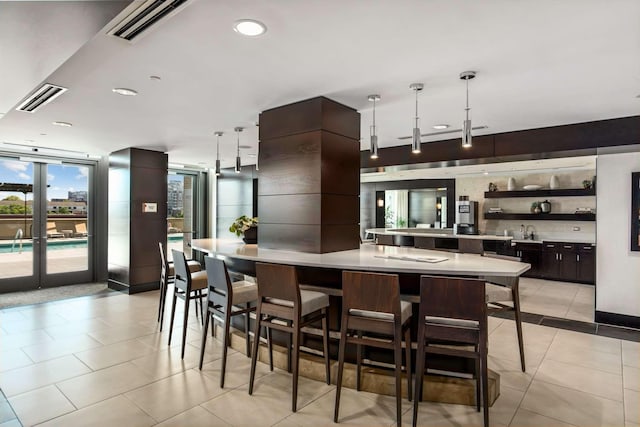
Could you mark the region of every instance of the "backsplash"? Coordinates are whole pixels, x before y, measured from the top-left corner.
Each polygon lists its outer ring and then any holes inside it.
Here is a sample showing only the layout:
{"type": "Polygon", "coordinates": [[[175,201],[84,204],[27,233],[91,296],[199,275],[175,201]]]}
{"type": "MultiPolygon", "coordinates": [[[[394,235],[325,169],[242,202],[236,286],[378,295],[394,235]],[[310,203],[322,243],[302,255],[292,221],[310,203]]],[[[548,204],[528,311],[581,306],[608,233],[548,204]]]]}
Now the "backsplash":
{"type": "MultiPolygon", "coordinates": [[[[479,201],[479,229],[481,233],[502,235],[505,229],[510,234],[520,239],[520,228],[521,224],[528,226],[529,232],[533,231],[535,240],[579,241],[584,242],[595,242],[595,222],[581,221],[547,221],[525,220],[484,220],[484,213],[491,207],[500,207],[506,213],[529,213],[532,202],[547,200],[551,201],[551,213],[573,213],[579,207],[596,209],[596,196],[568,197],[533,197],[485,199],[484,192],[488,190],[489,182],[497,185],[499,191],[507,191],[509,175],[497,176],[492,175],[468,178],[456,178],[456,200],[462,195],[469,196],[469,200],[479,201]],[[580,228],[574,232],[574,227],[580,228]]],[[[516,182],[516,190],[522,190],[523,185],[540,185],[548,190],[552,175],[558,178],[558,188],[582,188],[583,180],[592,180],[596,170],[582,170],[565,173],[541,173],[525,175],[513,175],[516,182]]]]}

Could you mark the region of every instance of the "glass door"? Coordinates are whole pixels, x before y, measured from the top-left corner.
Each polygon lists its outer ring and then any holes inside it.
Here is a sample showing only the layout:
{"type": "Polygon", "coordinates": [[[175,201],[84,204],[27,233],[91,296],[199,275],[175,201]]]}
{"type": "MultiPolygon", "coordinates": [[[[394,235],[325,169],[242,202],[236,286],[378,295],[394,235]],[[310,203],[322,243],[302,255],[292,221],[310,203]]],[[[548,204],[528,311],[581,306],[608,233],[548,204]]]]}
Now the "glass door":
{"type": "Polygon", "coordinates": [[[92,248],[93,242],[91,215],[90,185],[94,165],[69,163],[45,159],[28,161],[4,157],[0,158],[0,293],[85,282],[90,282],[93,278],[92,248]]]}
{"type": "Polygon", "coordinates": [[[202,215],[199,202],[200,173],[196,172],[182,172],[170,171],[168,175],[167,220],[167,255],[171,260],[171,249],[175,249],[184,252],[187,258],[192,258],[191,242],[193,238],[199,238],[199,221],[202,215]]]}

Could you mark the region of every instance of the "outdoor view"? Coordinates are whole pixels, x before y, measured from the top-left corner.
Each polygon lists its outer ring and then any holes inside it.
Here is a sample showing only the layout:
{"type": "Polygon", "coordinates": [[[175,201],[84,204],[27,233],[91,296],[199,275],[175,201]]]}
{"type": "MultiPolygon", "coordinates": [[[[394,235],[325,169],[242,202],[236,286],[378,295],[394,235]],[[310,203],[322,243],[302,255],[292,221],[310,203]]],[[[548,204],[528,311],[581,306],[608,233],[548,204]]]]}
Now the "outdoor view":
{"type": "Polygon", "coordinates": [[[34,264],[33,237],[47,237],[46,260],[46,274],[88,270],[88,251],[87,244],[88,226],[87,222],[88,206],[88,177],[89,167],[80,165],[30,163],[12,159],[0,158],[0,278],[34,276],[34,264]],[[46,188],[38,193],[39,186],[35,185],[34,178],[36,171],[46,175],[46,188]],[[34,212],[34,204],[35,200],[41,200],[44,207],[40,212],[34,212]],[[40,219],[45,231],[34,229],[34,217],[40,219]]]}
{"type": "Polygon", "coordinates": [[[170,173],[168,177],[167,218],[167,257],[171,259],[171,249],[175,249],[184,252],[187,257],[191,257],[191,248],[188,244],[192,237],[191,232],[193,228],[193,187],[194,177],[189,175],[174,174],[170,173]]]}

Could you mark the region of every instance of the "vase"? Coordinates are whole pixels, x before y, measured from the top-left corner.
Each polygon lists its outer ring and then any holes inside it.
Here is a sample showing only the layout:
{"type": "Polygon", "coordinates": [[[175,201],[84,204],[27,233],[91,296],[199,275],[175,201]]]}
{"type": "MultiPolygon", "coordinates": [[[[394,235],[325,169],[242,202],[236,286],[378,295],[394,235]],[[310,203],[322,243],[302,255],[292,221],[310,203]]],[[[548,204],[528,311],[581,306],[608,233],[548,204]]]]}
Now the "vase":
{"type": "Polygon", "coordinates": [[[244,232],[244,236],[242,240],[247,244],[256,244],[257,242],[257,227],[251,227],[244,232]]]}
{"type": "Polygon", "coordinates": [[[559,183],[558,179],[556,175],[552,175],[550,179],[550,187],[551,189],[555,189],[559,188],[559,183]]]}
{"type": "Polygon", "coordinates": [[[508,191],[512,191],[516,190],[516,183],[514,178],[512,177],[511,176],[508,180],[508,182],[507,187],[508,191]]]}

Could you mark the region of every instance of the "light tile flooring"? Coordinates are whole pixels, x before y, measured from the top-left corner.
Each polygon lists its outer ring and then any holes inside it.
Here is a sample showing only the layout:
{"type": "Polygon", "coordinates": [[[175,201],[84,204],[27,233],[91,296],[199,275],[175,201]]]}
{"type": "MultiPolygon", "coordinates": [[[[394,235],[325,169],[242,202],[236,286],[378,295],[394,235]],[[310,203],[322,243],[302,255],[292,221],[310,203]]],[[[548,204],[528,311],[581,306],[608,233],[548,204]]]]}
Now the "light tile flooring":
{"type": "MultiPolygon", "coordinates": [[[[249,360],[242,354],[230,351],[225,389],[219,389],[219,360],[222,346],[215,340],[208,340],[204,370],[197,369],[201,327],[192,312],[188,328],[185,360],[180,359],[180,325],[176,327],[173,346],[166,346],[167,330],[159,334],[156,322],[157,291],[130,296],[121,294],[100,298],[80,298],[0,311],[0,386],[22,425],[71,426],[248,426],[331,426],[336,386],[300,378],[298,413],[290,412],[290,375],[282,371],[269,372],[265,365],[259,364],[254,395],[248,396],[249,360]]],[[[523,324],[528,372],[521,373],[514,324],[510,320],[490,318],[490,368],[501,374],[501,395],[490,410],[491,426],[640,426],[640,343],[562,330],[531,324],[523,324]]],[[[395,401],[393,397],[344,389],[339,425],[388,426],[395,424],[395,401]]],[[[459,426],[482,425],[482,416],[470,406],[424,403],[420,407],[418,425],[459,426]]],[[[0,404],[0,427],[19,426],[9,406],[0,404]]],[[[404,401],[403,425],[411,423],[411,405],[404,401]]]]}
{"type": "Polygon", "coordinates": [[[595,286],[575,283],[553,281],[523,277],[520,280],[520,292],[521,310],[525,312],[586,322],[594,322],[595,300],[595,286]]]}

